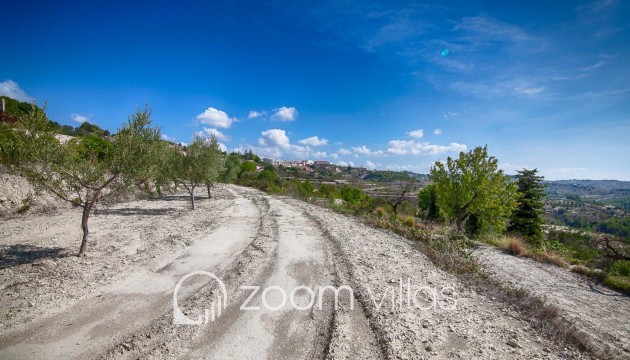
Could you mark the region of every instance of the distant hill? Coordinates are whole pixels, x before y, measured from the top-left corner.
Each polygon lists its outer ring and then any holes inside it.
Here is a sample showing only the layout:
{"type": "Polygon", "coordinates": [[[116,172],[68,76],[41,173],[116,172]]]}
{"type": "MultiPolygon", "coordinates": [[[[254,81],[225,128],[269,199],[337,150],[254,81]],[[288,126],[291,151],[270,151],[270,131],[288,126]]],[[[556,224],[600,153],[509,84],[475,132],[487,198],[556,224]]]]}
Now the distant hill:
{"type": "Polygon", "coordinates": [[[368,174],[362,178],[365,181],[382,182],[403,181],[424,180],[428,179],[428,175],[424,174],[419,174],[407,171],[390,171],[368,170],[368,174]]]}
{"type": "MultiPolygon", "coordinates": [[[[102,137],[111,135],[109,130],[105,130],[96,125],[85,122],[77,127],[74,127],[70,125],[63,125],[49,119],[50,126],[54,132],[65,135],[72,136],[97,136],[102,137]]],[[[11,123],[19,122],[20,118],[27,114],[35,108],[41,110],[37,105],[25,102],[21,102],[6,96],[0,96],[0,98],[5,100],[5,111],[4,115],[0,110],[0,122],[11,123]]]]}
{"type": "Polygon", "coordinates": [[[608,180],[560,180],[556,181],[545,181],[547,195],[551,198],[575,198],[577,197],[595,201],[609,201],[624,198],[630,198],[630,181],[608,180]]]}

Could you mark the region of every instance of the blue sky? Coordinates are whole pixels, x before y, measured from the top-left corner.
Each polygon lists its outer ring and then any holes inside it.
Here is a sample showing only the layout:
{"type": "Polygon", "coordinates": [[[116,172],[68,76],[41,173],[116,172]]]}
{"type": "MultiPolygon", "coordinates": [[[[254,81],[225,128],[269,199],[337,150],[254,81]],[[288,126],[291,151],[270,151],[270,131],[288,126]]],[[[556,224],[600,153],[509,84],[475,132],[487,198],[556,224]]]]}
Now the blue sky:
{"type": "Polygon", "coordinates": [[[427,173],[433,162],[486,143],[508,174],[523,167],[537,168],[549,179],[585,178],[630,180],[630,24],[630,2],[607,0],[588,2],[565,1],[493,2],[465,1],[443,5],[406,1],[324,1],[240,1],[124,2],[120,1],[10,2],[3,5],[3,29],[0,33],[0,94],[47,104],[47,113],[57,122],[75,124],[84,119],[114,131],[139,104],[153,107],[153,118],[167,138],[187,143],[195,132],[215,133],[229,150],[252,149],[261,155],[287,159],[327,159],[334,163],[427,173]]]}

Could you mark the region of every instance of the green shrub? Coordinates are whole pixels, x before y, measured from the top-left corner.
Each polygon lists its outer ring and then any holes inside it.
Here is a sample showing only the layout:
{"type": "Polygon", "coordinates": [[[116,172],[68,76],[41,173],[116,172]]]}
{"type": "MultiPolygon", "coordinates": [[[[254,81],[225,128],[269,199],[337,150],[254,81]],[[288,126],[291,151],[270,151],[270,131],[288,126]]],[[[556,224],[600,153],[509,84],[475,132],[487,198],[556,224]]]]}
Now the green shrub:
{"type": "Polygon", "coordinates": [[[412,216],[407,216],[403,218],[403,224],[409,227],[415,227],[416,222],[414,217],[412,216]]]}
{"type": "Polygon", "coordinates": [[[607,286],[613,289],[621,292],[627,295],[630,294],[630,280],[626,277],[622,277],[611,275],[610,274],[604,278],[603,283],[607,286]]]}
{"type": "Polygon", "coordinates": [[[610,274],[616,275],[617,276],[621,276],[630,277],[630,261],[617,261],[611,266],[609,270],[610,274]]]}

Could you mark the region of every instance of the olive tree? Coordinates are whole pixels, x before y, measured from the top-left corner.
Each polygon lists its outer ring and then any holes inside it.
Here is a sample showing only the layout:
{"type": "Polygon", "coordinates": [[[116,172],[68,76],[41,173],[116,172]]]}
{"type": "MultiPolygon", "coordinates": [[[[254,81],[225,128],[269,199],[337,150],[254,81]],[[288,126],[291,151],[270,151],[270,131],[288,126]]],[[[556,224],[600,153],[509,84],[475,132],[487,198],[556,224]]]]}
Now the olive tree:
{"type": "Polygon", "coordinates": [[[96,204],[105,196],[109,196],[133,190],[138,182],[146,177],[156,155],[155,146],[159,140],[159,129],[151,127],[150,110],[146,108],[136,110],[121,127],[113,138],[102,138],[97,136],[77,137],[65,143],[58,142],[43,110],[35,109],[23,117],[11,132],[11,144],[2,145],[0,158],[11,172],[21,175],[39,191],[45,191],[82,209],[81,227],[83,234],[78,256],[85,256],[89,234],[89,218],[96,204]]]}
{"type": "Polygon", "coordinates": [[[216,137],[204,138],[196,135],[188,146],[182,149],[174,147],[167,147],[162,155],[163,170],[176,186],[182,185],[189,193],[192,210],[195,210],[195,197],[194,192],[199,186],[206,185],[208,194],[211,198],[210,188],[216,182],[222,167],[223,159],[216,137]]]}
{"type": "Polygon", "coordinates": [[[460,232],[464,223],[469,218],[474,218],[476,222],[481,221],[492,229],[499,231],[505,227],[505,223],[515,205],[516,195],[516,187],[502,171],[498,169],[498,160],[492,156],[488,156],[487,147],[478,147],[468,152],[460,152],[459,158],[455,159],[448,157],[446,163],[437,161],[432,168],[429,176],[433,183],[436,199],[436,203],[442,216],[448,220],[454,221],[460,232]]]}

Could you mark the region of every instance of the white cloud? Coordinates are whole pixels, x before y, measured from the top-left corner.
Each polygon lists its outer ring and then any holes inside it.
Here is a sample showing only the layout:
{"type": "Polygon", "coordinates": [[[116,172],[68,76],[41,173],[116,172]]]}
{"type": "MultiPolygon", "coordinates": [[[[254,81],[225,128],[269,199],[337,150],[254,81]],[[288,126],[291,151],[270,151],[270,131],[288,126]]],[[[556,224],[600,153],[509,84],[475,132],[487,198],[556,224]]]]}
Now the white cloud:
{"type": "Polygon", "coordinates": [[[505,172],[509,174],[513,174],[520,170],[524,169],[530,169],[530,167],[526,165],[522,165],[514,164],[506,162],[500,162],[499,164],[499,168],[503,170],[505,172]]]}
{"type": "Polygon", "coordinates": [[[172,142],[176,142],[175,138],[171,137],[168,135],[164,133],[160,133],[162,134],[160,135],[162,140],[164,140],[172,142]]]}
{"type": "Polygon", "coordinates": [[[433,134],[438,135],[442,134],[442,130],[438,128],[436,128],[433,132],[433,134]]]}
{"type": "Polygon", "coordinates": [[[528,87],[517,87],[513,90],[518,94],[531,95],[535,95],[543,92],[544,91],[544,87],[534,87],[536,88],[528,87]]]}
{"type": "Polygon", "coordinates": [[[364,145],[365,146],[356,147],[352,147],[352,150],[355,152],[353,153],[365,155],[371,154],[371,152],[369,148],[368,148],[364,145]]]}
{"type": "Polygon", "coordinates": [[[17,83],[8,79],[0,83],[0,96],[7,96],[13,99],[24,102],[32,102],[35,100],[30,96],[22,89],[20,87],[17,83]]]}
{"type": "Polygon", "coordinates": [[[327,145],[329,140],[321,138],[323,139],[318,138],[318,136],[311,136],[313,137],[306,138],[299,141],[298,142],[299,144],[316,147],[316,146],[320,146],[327,145]]]}
{"type": "Polygon", "coordinates": [[[88,115],[83,115],[75,113],[71,114],[71,119],[76,122],[79,123],[90,122],[90,119],[88,115]]]}
{"type": "Polygon", "coordinates": [[[342,155],[348,155],[352,154],[352,151],[344,148],[340,148],[338,151],[339,154],[342,155]]]}
{"type": "Polygon", "coordinates": [[[329,156],[333,159],[338,159],[339,157],[339,155],[337,153],[333,153],[329,156]]]}
{"type": "Polygon", "coordinates": [[[415,130],[408,132],[407,131],[407,136],[408,135],[413,138],[418,139],[423,137],[424,135],[424,130],[422,129],[417,129],[419,130],[415,130]]]}
{"type": "Polygon", "coordinates": [[[446,146],[444,145],[437,145],[426,142],[420,143],[413,140],[393,140],[388,143],[387,153],[398,155],[405,155],[409,154],[414,155],[434,155],[449,152],[456,152],[463,151],[467,148],[465,144],[452,143],[446,146]]]}
{"type": "Polygon", "coordinates": [[[228,141],[230,140],[229,136],[226,135],[215,128],[206,128],[204,127],[202,131],[195,132],[197,133],[195,134],[201,137],[211,137],[213,134],[217,140],[220,141],[228,141]]]}
{"type": "Polygon", "coordinates": [[[258,140],[259,145],[265,147],[274,147],[285,148],[285,149],[290,147],[290,141],[287,135],[285,130],[279,129],[271,129],[262,132],[261,136],[258,140]]]}
{"type": "Polygon", "coordinates": [[[218,144],[219,149],[224,152],[228,152],[228,149],[226,145],[220,142],[218,144]]]}
{"type": "Polygon", "coordinates": [[[273,117],[281,121],[294,121],[298,116],[298,112],[295,107],[286,107],[284,106],[277,109],[274,109],[274,112],[273,117]]]}
{"type": "Polygon", "coordinates": [[[249,111],[248,118],[249,119],[258,118],[263,116],[266,114],[265,111],[260,111],[251,110],[253,111],[249,111]]]}
{"type": "Polygon", "coordinates": [[[316,152],[312,154],[314,156],[312,157],[319,158],[323,158],[327,157],[327,153],[325,152],[316,152]]]}
{"type": "Polygon", "coordinates": [[[229,128],[236,119],[234,118],[230,118],[226,112],[217,109],[213,107],[210,107],[196,117],[201,123],[213,126],[220,128],[229,128]]]}
{"type": "Polygon", "coordinates": [[[442,117],[446,119],[446,118],[453,117],[460,115],[460,113],[458,112],[446,112],[442,114],[442,117]]]}
{"type": "Polygon", "coordinates": [[[355,166],[354,162],[350,161],[348,162],[340,160],[336,163],[340,166],[345,166],[343,167],[349,166],[353,167],[355,166]]]}
{"type": "Polygon", "coordinates": [[[540,94],[545,91],[545,87],[540,85],[540,80],[536,79],[516,76],[508,79],[484,79],[484,80],[464,82],[456,81],[448,85],[454,90],[467,95],[471,95],[483,98],[489,98],[493,97],[514,95],[521,96],[521,95],[532,96],[540,94]]]}
{"type": "Polygon", "coordinates": [[[534,41],[533,37],[517,26],[512,24],[500,22],[489,17],[483,16],[477,16],[464,18],[452,29],[456,31],[461,31],[465,33],[464,39],[474,44],[484,44],[489,42],[498,41],[516,44],[526,44],[534,41]]]}
{"type": "Polygon", "coordinates": [[[376,164],[371,161],[367,160],[369,161],[366,161],[366,168],[372,170],[376,168],[376,164]]]}

